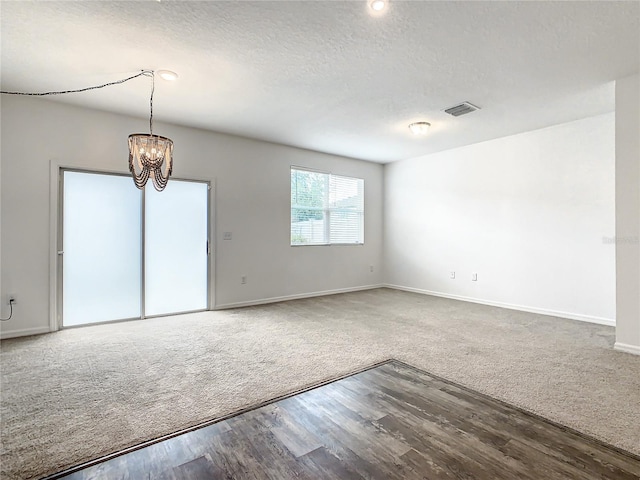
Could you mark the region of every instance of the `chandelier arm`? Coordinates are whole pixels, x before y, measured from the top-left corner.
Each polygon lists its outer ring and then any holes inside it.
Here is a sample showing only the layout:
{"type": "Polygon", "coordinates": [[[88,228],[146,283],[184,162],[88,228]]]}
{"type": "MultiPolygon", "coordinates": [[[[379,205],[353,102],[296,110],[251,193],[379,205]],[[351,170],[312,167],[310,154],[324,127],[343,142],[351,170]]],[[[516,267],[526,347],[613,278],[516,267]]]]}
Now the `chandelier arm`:
{"type": "Polygon", "coordinates": [[[143,70],[139,73],[127,78],[99,85],[73,90],[42,92],[26,92],[4,91],[5,90],[0,91],[1,94],[34,96],[40,96],[57,95],[73,93],[79,93],[95,89],[98,89],[123,83],[132,80],[141,76],[149,76],[153,77],[154,73],[152,70],[143,70]]]}

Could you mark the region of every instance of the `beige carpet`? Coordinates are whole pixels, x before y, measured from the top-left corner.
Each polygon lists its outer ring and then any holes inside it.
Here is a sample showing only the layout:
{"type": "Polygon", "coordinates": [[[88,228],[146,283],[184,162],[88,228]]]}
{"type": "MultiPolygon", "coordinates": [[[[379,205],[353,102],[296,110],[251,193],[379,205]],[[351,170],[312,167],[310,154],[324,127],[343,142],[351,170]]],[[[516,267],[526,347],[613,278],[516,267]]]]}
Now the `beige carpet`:
{"type": "Polygon", "coordinates": [[[561,423],[640,455],[640,357],[613,351],[614,332],[613,328],[385,289],[381,289],[225,311],[204,313],[67,330],[52,334],[1,342],[1,479],[36,478],[90,459],[354,370],[393,357],[561,423]]]}

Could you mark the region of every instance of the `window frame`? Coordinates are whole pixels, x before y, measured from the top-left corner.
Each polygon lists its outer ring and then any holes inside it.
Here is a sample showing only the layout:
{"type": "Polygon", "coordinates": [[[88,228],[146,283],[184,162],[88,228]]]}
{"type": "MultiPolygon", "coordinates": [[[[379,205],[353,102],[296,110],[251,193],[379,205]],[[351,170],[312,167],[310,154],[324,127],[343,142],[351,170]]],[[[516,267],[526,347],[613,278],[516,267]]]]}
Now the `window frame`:
{"type": "Polygon", "coordinates": [[[329,171],[322,170],[294,165],[290,165],[289,176],[290,192],[290,200],[289,235],[291,247],[312,247],[317,246],[322,247],[329,246],[365,246],[365,180],[364,178],[347,175],[336,174],[329,171]],[[292,215],[293,207],[291,200],[291,177],[294,170],[321,174],[326,175],[327,181],[330,186],[331,183],[331,176],[352,179],[362,181],[362,208],[361,212],[362,216],[361,233],[361,241],[345,243],[346,242],[331,242],[331,212],[338,209],[329,207],[330,187],[326,191],[325,202],[322,208],[325,233],[325,237],[330,241],[326,243],[292,243],[291,236],[292,215]]]}

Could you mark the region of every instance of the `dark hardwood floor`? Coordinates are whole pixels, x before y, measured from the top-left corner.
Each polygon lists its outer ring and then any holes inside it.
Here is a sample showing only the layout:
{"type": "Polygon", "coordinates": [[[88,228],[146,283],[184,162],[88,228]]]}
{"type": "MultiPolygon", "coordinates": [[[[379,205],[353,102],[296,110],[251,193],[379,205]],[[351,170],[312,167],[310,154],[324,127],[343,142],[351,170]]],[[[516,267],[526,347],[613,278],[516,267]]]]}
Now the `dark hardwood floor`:
{"type": "Polygon", "coordinates": [[[391,361],[380,366],[193,431],[111,459],[60,478],[71,480],[106,479],[341,479],[545,479],[617,479],[640,479],[640,459],[510,406],[398,362],[391,361]]]}

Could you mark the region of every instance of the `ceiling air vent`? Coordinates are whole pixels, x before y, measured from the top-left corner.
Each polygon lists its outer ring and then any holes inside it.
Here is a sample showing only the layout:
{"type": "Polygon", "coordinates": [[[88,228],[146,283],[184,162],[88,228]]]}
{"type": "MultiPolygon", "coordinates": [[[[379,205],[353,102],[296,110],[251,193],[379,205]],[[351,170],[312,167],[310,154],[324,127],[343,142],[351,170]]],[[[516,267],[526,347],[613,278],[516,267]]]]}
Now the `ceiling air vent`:
{"type": "Polygon", "coordinates": [[[462,115],[467,114],[480,109],[479,107],[475,106],[468,102],[462,102],[462,103],[446,109],[444,111],[449,114],[456,117],[462,115]]]}

